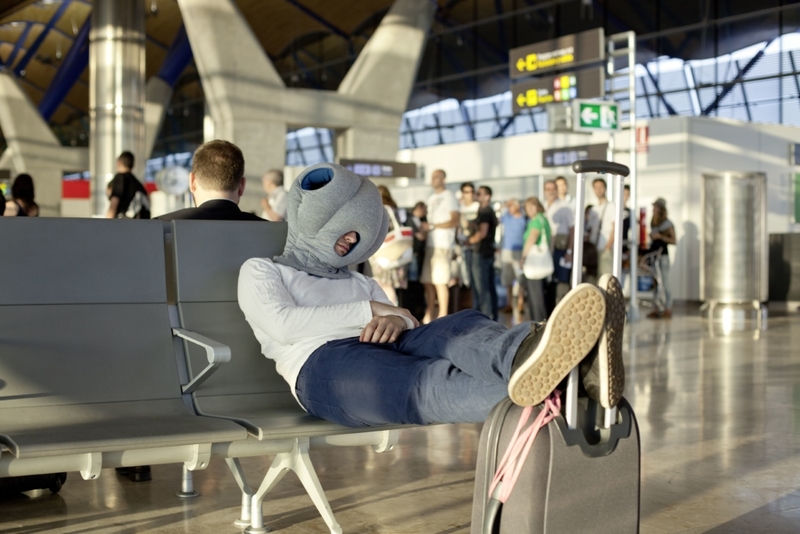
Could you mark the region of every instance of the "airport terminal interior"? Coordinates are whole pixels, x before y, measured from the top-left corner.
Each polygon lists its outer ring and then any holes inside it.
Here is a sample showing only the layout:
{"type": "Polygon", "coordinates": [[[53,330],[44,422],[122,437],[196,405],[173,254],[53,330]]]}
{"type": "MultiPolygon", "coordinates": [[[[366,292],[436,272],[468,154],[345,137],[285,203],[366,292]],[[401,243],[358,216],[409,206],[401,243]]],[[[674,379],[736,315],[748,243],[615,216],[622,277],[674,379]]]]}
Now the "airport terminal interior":
{"type": "MultiPolygon", "coordinates": [[[[800,290],[800,1],[788,0],[616,0],[0,0],[0,483],[0,534],[188,533],[603,534],[800,533],[800,290]],[[360,305],[362,337],[376,323],[400,335],[480,313],[518,335],[499,405],[472,421],[428,424],[368,423],[338,406],[310,400],[305,371],[345,335],[345,305],[360,305]],[[285,285],[249,291],[268,303],[262,325],[248,312],[246,266],[260,257],[285,285]],[[333,253],[297,255],[298,246],[314,246],[352,205],[355,219],[378,213],[362,227],[342,227],[333,253]],[[322,305],[325,284],[362,280],[378,296],[322,305]],[[582,281],[603,300],[603,320],[584,351],[589,303],[575,304],[582,281]],[[564,370],[535,402],[513,389],[539,380],[539,366],[564,370]],[[289,272],[319,281],[300,299],[289,272]],[[362,246],[375,253],[349,266],[343,257],[362,246]],[[303,372],[286,365],[303,351],[303,372]],[[521,453],[503,473],[504,453],[521,453]],[[520,366],[518,353],[537,342],[520,366]]],[[[401,387],[375,379],[357,385],[385,401],[401,387]]],[[[459,412],[483,394],[474,389],[453,410],[459,412]]]]}

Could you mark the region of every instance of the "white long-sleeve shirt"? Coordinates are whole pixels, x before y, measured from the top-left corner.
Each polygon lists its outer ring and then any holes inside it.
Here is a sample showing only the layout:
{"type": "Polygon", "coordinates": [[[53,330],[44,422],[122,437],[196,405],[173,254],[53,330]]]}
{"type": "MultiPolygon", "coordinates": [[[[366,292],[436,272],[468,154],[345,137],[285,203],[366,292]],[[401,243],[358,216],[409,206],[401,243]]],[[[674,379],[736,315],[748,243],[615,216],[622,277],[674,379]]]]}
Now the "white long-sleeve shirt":
{"type": "MultiPolygon", "coordinates": [[[[370,300],[392,305],[377,282],[353,271],[348,279],[331,279],[314,276],[285,265],[277,264],[266,258],[252,258],[241,266],[238,282],[238,303],[259,342],[265,356],[275,361],[278,373],[287,381],[296,397],[295,386],[301,368],[314,351],[329,341],[359,336],[364,327],[373,319],[370,300]]],[[[411,321],[404,317],[408,328],[414,327],[411,321]]]]}

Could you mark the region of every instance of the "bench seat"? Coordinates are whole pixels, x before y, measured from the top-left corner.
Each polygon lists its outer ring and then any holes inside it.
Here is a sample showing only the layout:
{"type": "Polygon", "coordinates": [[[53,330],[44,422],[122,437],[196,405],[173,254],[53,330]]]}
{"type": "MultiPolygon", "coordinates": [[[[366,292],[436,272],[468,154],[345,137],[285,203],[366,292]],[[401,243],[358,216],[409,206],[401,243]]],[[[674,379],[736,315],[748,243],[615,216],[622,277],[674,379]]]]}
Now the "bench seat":
{"type": "Polygon", "coordinates": [[[189,414],[181,400],[151,400],[145,401],[52,406],[41,406],[0,410],[0,441],[19,459],[63,454],[120,451],[149,448],[235,441],[246,439],[247,434],[244,428],[229,421],[199,417],[189,414]]]}

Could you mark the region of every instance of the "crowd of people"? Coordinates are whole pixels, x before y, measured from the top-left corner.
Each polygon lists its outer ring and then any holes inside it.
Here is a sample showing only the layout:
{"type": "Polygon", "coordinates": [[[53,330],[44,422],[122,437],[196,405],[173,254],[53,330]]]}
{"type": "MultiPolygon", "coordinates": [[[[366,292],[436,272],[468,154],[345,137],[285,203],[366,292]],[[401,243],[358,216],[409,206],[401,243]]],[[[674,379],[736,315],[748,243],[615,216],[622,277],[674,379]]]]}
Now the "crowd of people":
{"type": "MultiPolygon", "coordinates": [[[[464,308],[474,308],[495,321],[501,313],[517,312],[533,321],[544,321],[571,287],[573,237],[575,233],[575,204],[565,177],[560,176],[543,184],[543,197],[511,198],[500,204],[493,201],[492,187],[465,182],[460,184],[460,196],[445,187],[447,178],[444,170],[438,169],[431,174],[432,195],[424,202],[417,202],[411,213],[404,218],[404,211],[399,209],[388,188],[380,186],[384,206],[392,212],[392,220],[413,228],[413,255],[409,256],[407,265],[385,270],[372,261],[372,273],[394,303],[418,311],[415,316],[424,324],[464,308]],[[543,276],[541,270],[531,269],[526,276],[525,263],[536,264],[543,255],[552,263],[552,271],[543,276]],[[498,288],[505,288],[505,305],[499,309],[498,288]],[[468,298],[459,298],[459,290],[468,289],[468,298]]],[[[585,224],[582,232],[584,255],[581,267],[584,281],[596,284],[601,276],[612,272],[616,206],[607,197],[607,185],[603,178],[595,178],[592,184],[595,200],[585,207],[585,224]]],[[[648,315],[652,318],[670,318],[672,305],[667,244],[675,244],[674,230],[667,216],[666,201],[660,197],[653,205],[651,245],[646,251],[661,251],[658,260],[666,296],[660,307],[648,315]]],[[[626,274],[630,267],[629,231],[630,227],[629,186],[624,186],[623,269],[626,274]]]]}

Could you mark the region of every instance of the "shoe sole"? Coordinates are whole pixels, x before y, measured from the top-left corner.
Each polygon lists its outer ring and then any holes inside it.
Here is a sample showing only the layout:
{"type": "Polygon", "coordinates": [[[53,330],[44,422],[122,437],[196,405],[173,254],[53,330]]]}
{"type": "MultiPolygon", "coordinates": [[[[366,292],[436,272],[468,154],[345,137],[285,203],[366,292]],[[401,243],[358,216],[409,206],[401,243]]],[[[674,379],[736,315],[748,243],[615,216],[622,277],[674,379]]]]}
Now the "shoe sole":
{"type": "Polygon", "coordinates": [[[597,342],[605,323],[606,303],[603,293],[595,286],[590,284],[581,284],[567,294],[556,307],[547,322],[541,340],[531,356],[520,366],[510,378],[508,388],[509,396],[514,403],[520,406],[532,406],[541,403],[591,350],[597,342]]]}
{"type": "Polygon", "coordinates": [[[606,324],[600,336],[598,351],[598,359],[600,382],[600,399],[595,399],[605,408],[609,409],[615,407],[622,397],[625,383],[624,363],[622,353],[624,325],[626,316],[626,303],[621,285],[618,279],[610,274],[606,274],[599,280],[599,286],[605,295],[606,305],[606,324]]]}

